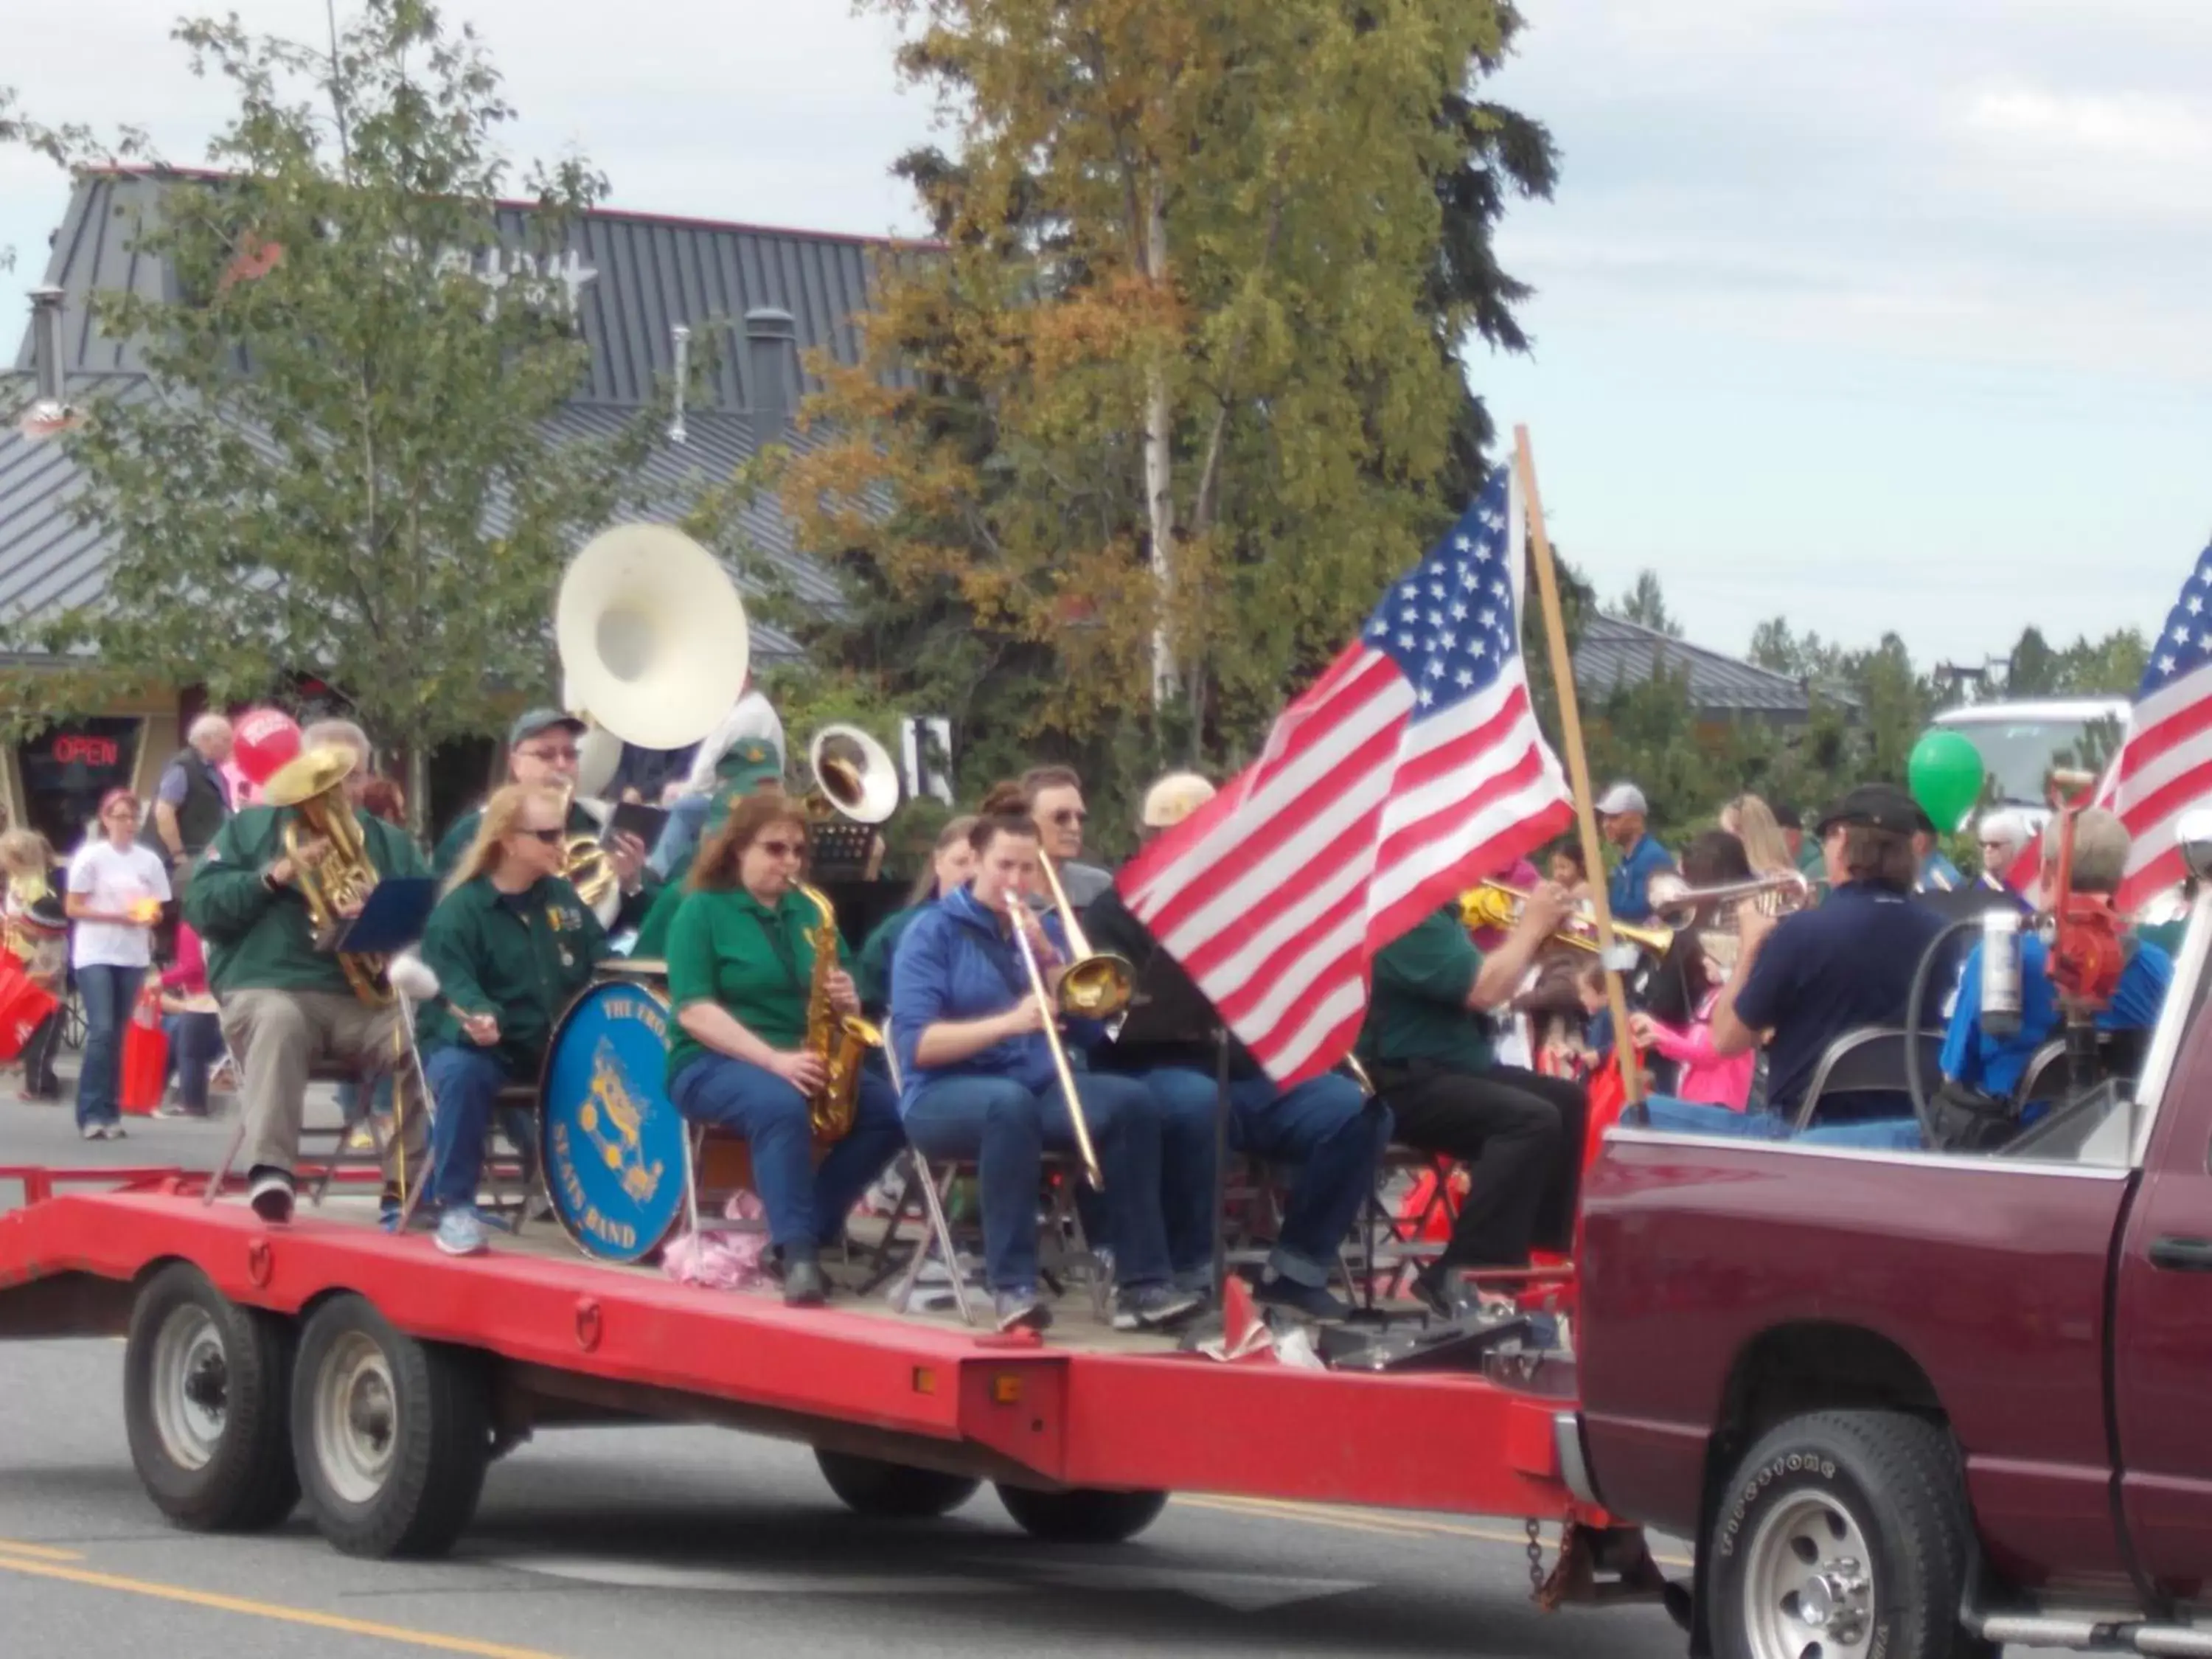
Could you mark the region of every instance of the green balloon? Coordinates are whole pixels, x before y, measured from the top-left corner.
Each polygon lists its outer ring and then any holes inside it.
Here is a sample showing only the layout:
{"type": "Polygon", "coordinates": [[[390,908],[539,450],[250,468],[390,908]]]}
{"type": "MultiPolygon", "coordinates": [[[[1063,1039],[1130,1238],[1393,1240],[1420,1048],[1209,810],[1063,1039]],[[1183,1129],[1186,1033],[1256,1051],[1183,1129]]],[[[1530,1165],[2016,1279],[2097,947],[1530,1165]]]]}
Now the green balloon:
{"type": "Polygon", "coordinates": [[[1981,798],[1984,778],[1984,761],[1971,741],[1955,730],[1938,727],[1925,732],[1915,744],[1908,760],[1908,780],[1911,793],[1942,833],[1954,833],[1962,827],[1981,798]]]}

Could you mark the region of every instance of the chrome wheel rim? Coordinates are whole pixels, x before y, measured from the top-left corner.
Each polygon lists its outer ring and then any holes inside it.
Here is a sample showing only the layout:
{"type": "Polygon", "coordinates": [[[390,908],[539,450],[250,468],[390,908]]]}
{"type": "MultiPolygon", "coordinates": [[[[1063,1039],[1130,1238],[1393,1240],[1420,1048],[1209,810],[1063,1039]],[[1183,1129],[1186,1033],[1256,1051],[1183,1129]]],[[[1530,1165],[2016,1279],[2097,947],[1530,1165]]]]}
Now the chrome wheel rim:
{"type": "Polygon", "coordinates": [[[362,1504],[373,1500],[386,1482],[393,1459],[397,1437],[396,1389],[388,1360],[381,1348],[365,1334],[349,1332],[337,1338],[323,1361],[315,1393],[314,1440],[319,1468],[334,1494],[349,1504],[362,1504]]]}
{"type": "Polygon", "coordinates": [[[196,1471],[206,1467],[218,1452],[228,1420],[228,1358],[222,1336],[210,1312],[196,1304],[185,1304],[171,1310],[155,1336],[151,1382],[154,1423],[166,1455],[179,1468],[196,1471]]]}
{"type": "Polygon", "coordinates": [[[1828,1493],[1808,1490],[1784,1494],[1755,1530],[1748,1550],[1744,1584],[1746,1628],[1753,1659],[1860,1659],[1869,1653],[1874,1627],[1875,1588],[1865,1531],[1850,1509],[1828,1493]]]}

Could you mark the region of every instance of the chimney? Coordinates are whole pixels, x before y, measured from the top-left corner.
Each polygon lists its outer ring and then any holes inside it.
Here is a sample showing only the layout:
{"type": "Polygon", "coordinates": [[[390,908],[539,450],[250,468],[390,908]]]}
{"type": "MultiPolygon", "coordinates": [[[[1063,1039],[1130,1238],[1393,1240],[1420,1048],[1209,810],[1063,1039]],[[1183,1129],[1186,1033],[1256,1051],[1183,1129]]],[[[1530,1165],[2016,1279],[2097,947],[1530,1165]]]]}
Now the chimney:
{"type": "Polygon", "coordinates": [[[778,435],[794,411],[798,402],[798,373],[795,319],[789,313],[774,307],[756,307],[745,313],[744,320],[747,348],[750,411],[758,418],[764,437],[778,435]]]}
{"type": "Polygon", "coordinates": [[[63,327],[64,290],[52,285],[32,289],[33,360],[38,401],[58,404],[64,401],[64,372],[63,327]]]}

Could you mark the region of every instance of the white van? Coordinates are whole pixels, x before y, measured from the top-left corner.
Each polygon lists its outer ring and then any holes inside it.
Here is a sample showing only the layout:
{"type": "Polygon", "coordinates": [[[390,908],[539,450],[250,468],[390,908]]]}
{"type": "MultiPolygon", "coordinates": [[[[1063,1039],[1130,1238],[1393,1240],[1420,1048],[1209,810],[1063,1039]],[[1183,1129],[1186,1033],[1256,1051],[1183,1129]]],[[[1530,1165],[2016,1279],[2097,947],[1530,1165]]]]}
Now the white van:
{"type": "Polygon", "coordinates": [[[2131,705],[2126,698],[2098,697],[1994,702],[1948,709],[1936,716],[1936,726],[1960,732],[1973,744],[1982,758],[1991,792],[2000,805],[2028,810],[2038,825],[2047,813],[2046,775],[2053,767],[2066,766],[2100,773],[2119,746],[2131,705]]]}

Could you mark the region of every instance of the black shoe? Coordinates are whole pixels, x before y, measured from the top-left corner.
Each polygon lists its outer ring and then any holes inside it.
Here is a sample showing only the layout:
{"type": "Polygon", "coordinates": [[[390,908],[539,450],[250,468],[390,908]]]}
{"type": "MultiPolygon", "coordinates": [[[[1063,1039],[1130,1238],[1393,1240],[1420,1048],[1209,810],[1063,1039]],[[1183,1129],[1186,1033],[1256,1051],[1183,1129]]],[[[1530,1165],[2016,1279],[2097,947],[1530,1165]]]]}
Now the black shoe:
{"type": "Polygon", "coordinates": [[[809,1256],[786,1260],[781,1273],[784,1304],[790,1307],[818,1307],[823,1305],[828,1297],[828,1283],[817,1259],[809,1256]]]}
{"type": "Polygon", "coordinates": [[[1125,1289],[1117,1294],[1111,1322],[1113,1328],[1122,1331],[1162,1329],[1194,1314],[1205,1304],[1203,1297],[1194,1291],[1180,1290],[1169,1284],[1154,1284],[1125,1289]]]}
{"type": "Polygon", "coordinates": [[[1334,1295],[1326,1286],[1308,1285],[1271,1273],[1266,1275],[1254,1291],[1254,1301],[1260,1306],[1283,1309],[1318,1322],[1341,1322],[1352,1317],[1352,1306],[1334,1295]]]}
{"type": "Polygon", "coordinates": [[[292,1218],[295,1191],[294,1177],[286,1171],[265,1166],[252,1170],[249,1180],[249,1204],[258,1216],[270,1224],[285,1224],[292,1218]]]}
{"type": "Polygon", "coordinates": [[[1459,1269],[1440,1269],[1433,1265],[1416,1273],[1412,1287],[1413,1296],[1432,1316],[1447,1321],[1461,1320],[1483,1312],[1484,1304],[1473,1285],[1459,1269]]]}

